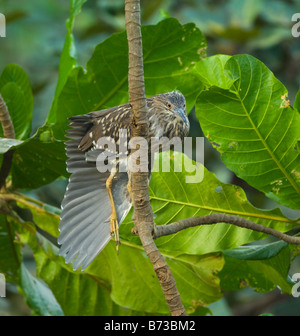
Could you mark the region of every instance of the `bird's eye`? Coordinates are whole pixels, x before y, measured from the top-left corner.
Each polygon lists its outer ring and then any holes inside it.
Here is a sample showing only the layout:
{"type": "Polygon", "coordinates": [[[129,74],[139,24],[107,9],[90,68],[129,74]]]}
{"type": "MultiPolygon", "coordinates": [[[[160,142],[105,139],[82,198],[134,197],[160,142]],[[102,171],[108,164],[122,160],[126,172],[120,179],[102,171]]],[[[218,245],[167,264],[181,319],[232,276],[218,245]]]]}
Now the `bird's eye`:
{"type": "Polygon", "coordinates": [[[172,109],[172,104],[171,103],[167,103],[167,107],[170,109],[172,109]]]}

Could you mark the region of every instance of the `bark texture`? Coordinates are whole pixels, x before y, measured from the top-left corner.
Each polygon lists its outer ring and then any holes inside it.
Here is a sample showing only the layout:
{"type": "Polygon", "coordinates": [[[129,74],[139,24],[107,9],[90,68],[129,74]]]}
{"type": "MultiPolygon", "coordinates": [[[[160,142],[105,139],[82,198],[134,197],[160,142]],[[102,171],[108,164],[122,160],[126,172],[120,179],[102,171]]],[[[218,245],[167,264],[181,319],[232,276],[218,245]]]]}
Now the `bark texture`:
{"type": "MultiPolygon", "coordinates": [[[[150,202],[148,190],[148,172],[131,172],[131,187],[134,209],[134,221],[135,229],[138,233],[144,248],[151,262],[156,273],[171,313],[174,316],[187,315],[180,298],[180,295],[176,287],[176,284],[169,267],[160,253],[153,240],[153,236],[155,225],[153,219],[153,214],[150,202]]],[[[140,0],[125,0],[125,17],[129,54],[128,88],[129,92],[129,102],[132,106],[131,137],[141,137],[148,138],[148,120],[146,100],[145,95],[142,44],[142,40],[140,22],[140,0]]]]}

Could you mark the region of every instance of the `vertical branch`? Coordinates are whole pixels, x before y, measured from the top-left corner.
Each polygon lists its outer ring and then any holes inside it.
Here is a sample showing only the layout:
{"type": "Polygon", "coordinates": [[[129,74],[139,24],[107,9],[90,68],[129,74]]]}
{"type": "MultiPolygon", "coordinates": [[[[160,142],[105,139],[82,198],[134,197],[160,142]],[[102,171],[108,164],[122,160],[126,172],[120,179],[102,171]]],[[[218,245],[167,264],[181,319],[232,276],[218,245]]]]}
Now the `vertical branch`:
{"type": "MultiPolygon", "coordinates": [[[[3,135],[5,138],[9,138],[14,139],[15,137],[15,133],[13,124],[10,117],[9,112],[5,103],[1,95],[0,96],[0,120],[2,127],[3,131],[3,135]]],[[[5,181],[10,171],[13,155],[14,150],[10,150],[4,154],[3,160],[0,172],[0,190],[5,185],[5,181]]]]}
{"type": "MultiPolygon", "coordinates": [[[[131,172],[131,186],[134,209],[134,224],[135,228],[138,233],[144,248],[151,262],[156,273],[170,310],[173,316],[187,315],[180,299],[180,295],[177,289],[176,284],[170,269],[163,257],[160,253],[153,240],[154,225],[152,208],[151,208],[148,190],[148,172],[131,172]]],[[[129,54],[128,88],[129,92],[129,102],[132,107],[131,130],[131,138],[140,137],[148,138],[148,118],[144,82],[142,40],[140,22],[140,0],[125,0],[125,17],[129,54]]]]}

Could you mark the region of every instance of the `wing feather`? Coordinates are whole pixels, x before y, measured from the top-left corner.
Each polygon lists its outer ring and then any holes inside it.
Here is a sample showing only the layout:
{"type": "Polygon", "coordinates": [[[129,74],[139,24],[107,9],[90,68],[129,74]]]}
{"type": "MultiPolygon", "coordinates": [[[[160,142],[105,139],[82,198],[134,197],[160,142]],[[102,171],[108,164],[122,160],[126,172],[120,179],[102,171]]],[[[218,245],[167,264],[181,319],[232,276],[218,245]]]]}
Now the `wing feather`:
{"type": "MultiPolygon", "coordinates": [[[[67,164],[67,169],[71,174],[65,195],[62,204],[61,221],[59,226],[60,234],[57,242],[61,245],[60,251],[60,255],[64,256],[67,263],[74,261],[73,268],[76,269],[81,266],[81,270],[85,269],[101,251],[111,239],[110,232],[110,225],[111,207],[109,197],[106,188],[106,181],[109,176],[109,172],[101,173],[97,170],[95,160],[95,154],[87,156],[85,151],[83,151],[78,148],[81,141],[94,125],[90,114],[71,118],[70,128],[67,132],[67,137],[72,140],[66,141],[66,152],[68,157],[67,164]],[[90,157],[93,161],[86,161],[90,157]]],[[[118,173],[114,179],[112,190],[117,211],[119,223],[119,226],[130,210],[131,204],[127,191],[128,178],[127,173],[118,173]]],[[[103,117],[107,114],[101,113],[103,117]]],[[[100,118],[101,114],[97,116],[100,118]]]]}

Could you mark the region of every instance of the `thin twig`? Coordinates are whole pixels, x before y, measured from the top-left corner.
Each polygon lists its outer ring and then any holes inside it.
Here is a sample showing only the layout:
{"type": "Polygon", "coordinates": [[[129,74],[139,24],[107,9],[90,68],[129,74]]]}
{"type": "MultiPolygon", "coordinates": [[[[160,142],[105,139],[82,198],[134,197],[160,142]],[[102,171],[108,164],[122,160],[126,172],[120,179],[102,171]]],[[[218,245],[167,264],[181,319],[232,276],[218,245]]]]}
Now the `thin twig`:
{"type": "MultiPolygon", "coordinates": [[[[6,138],[14,139],[15,137],[15,133],[13,124],[7,107],[0,93],[0,121],[2,126],[3,132],[3,136],[6,138]]],[[[6,179],[10,171],[11,167],[14,150],[10,150],[4,154],[2,164],[0,171],[0,189],[3,189],[2,188],[5,184],[6,179]]]]}
{"type": "Polygon", "coordinates": [[[237,216],[216,213],[212,213],[212,214],[200,217],[193,217],[185,219],[165,225],[160,225],[156,226],[155,235],[154,239],[164,236],[176,233],[182,230],[192,227],[203,225],[208,225],[220,223],[226,223],[235,225],[241,227],[268,234],[278,238],[288,243],[293,244],[300,245],[300,237],[293,237],[273,229],[237,216]]]}
{"type": "Polygon", "coordinates": [[[14,139],[15,137],[15,133],[13,124],[7,107],[0,93],[0,121],[2,126],[3,132],[3,136],[6,138],[14,139]]]}
{"type": "Polygon", "coordinates": [[[30,209],[34,209],[37,212],[41,214],[42,213],[46,214],[55,218],[59,221],[59,215],[50,212],[45,209],[44,207],[46,204],[37,200],[31,198],[25,195],[19,194],[12,194],[4,193],[0,195],[0,200],[11,201],[15,201],[21,203],[30,209]]]}
{"type": "Polygon", "coordinates": [[[12,211],[7,215],[7,216],[11,218],[16,222],[18,223],[22,226],[28,231],[32,234],[36,234],[35,230],[27,224],[28,223],[24,221],[16,212],[12,211]]]}
{"type": "MultiPolygon", "coordinates": [[[[134,224],[146,252],[152,264],[162,288],[167,303],[172,315],[187,315],[180,299],[180,295],[177,289],[175,281],[169,267],[157,248],[153,240],[152,236],[154,229],[153,212],[150,203],[148,188],[148,172],[131,172],[130,180],[131,184],[132,197],[134,208],[134,224]]],[[[131,138],[140,137],[148,138],[148,114],[145,96],[143,63],[142,44],[140,21],[140,0],[125,0],[125,17],[129,54],[128,88],[129,96],[129,102],[132,107],[131,132],[131,138]]]]}

